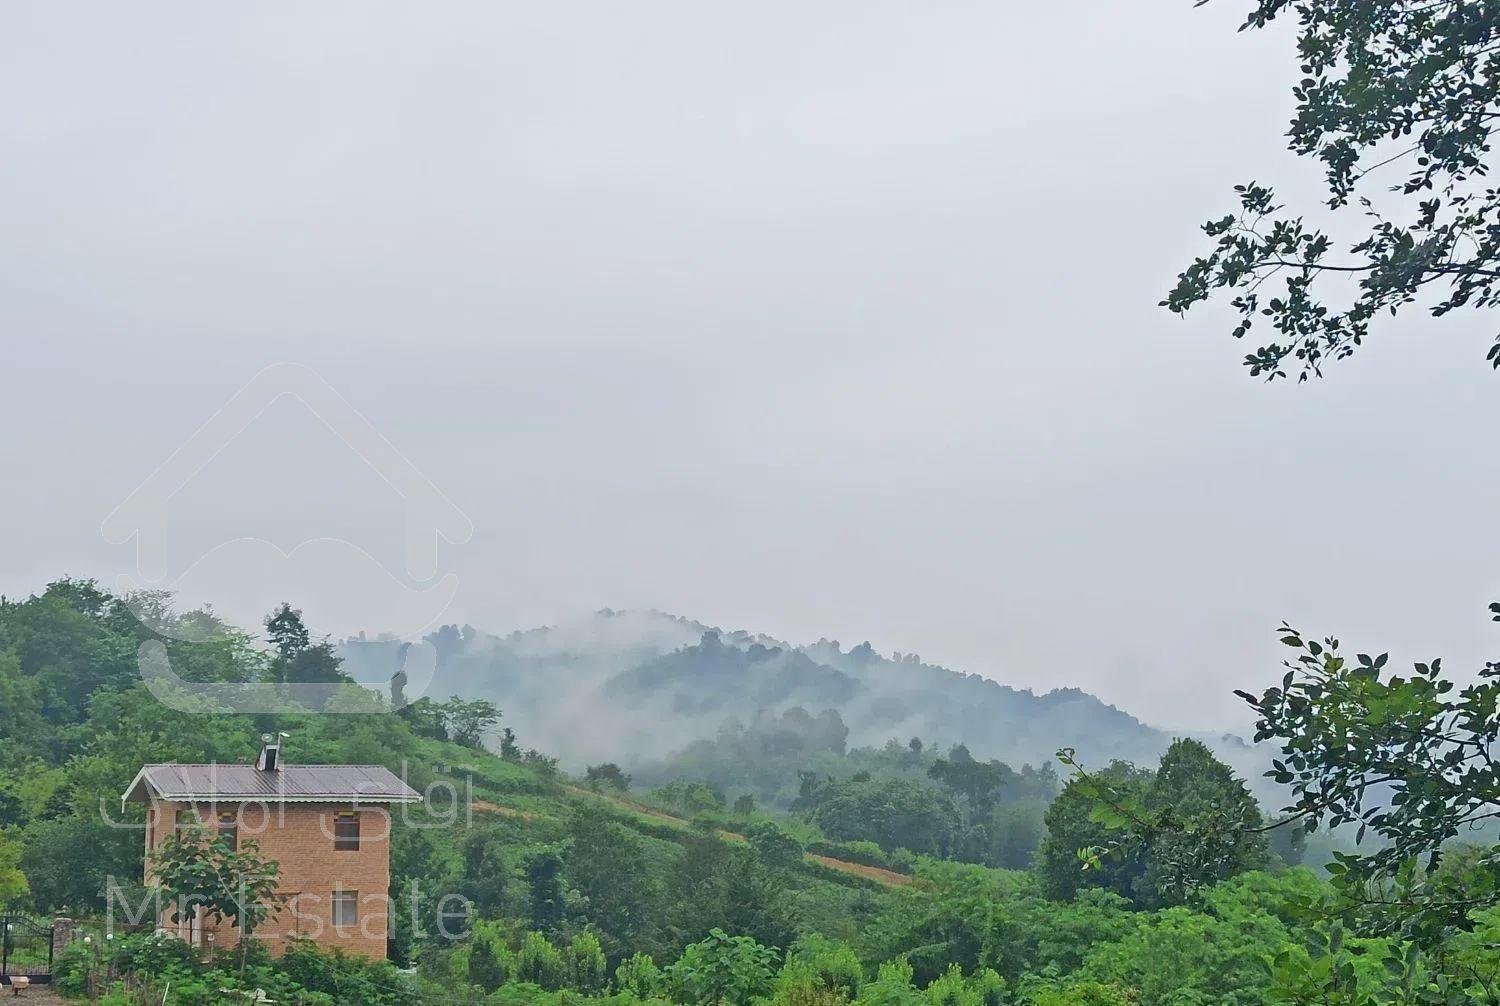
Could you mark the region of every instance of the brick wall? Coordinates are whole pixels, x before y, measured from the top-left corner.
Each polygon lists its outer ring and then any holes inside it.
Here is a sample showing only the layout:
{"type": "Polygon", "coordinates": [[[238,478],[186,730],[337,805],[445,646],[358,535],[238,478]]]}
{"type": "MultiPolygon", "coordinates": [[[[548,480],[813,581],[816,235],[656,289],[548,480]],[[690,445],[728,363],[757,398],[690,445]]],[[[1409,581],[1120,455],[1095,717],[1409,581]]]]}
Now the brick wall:
{"type": "MultiPolygon", "coordinates": [[[[307,938],[326,948],[336,947],[374,959],[385,958],[390,904],[388,895],[389,879],[390,815],[384,808],[356,807],[348,804],[198,804],[195,807],[211,829],[221,813],[235,813],[240,843],[257,842],[261,857],[278,861],[279,893],[291,899],[254,931],[253,938],[266,944],[274,955],[281,952],[289,938],[307,938]],[[359,850],[335,850],[335,816],[351,812],[359,818],[359,850]],[[334,926],[334,894],[341,892],[357,894],[354,924],[334,926]]],[[[215,928],[200,920],[173,924],[167,911],[159,923],[202,946],[234,947],[239,935],[228,921],[215,928]]],[[[146,839],[148,849],[161,845],[174,829],[179,811],[188,809],[188,805],[157,801],[148,808],[146,839]]]]}

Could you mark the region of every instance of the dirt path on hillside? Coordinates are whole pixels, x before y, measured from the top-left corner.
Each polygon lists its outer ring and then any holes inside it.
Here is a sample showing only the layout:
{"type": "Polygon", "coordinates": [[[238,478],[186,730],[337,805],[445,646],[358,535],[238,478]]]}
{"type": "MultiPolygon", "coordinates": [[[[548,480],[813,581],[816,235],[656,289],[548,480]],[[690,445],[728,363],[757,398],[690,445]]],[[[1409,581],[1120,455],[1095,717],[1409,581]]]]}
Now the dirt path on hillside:
{"type": "Polygon", "coordinates": [[[490,801],[475,798],[471,803],[472,808],[476,811],[521,819],[527,821],[535,820],[537,816],[535,813],[497,804],[490,801]]]}
{"type": "MultiPolygon", "coordinates": [[[[912,877],[894,871],[810,853],[805,853],[805,859],[844,873],[860,876],[891,887],[906,886],[912,883],[912,877]]],[[[688,821],[621,796],[613,796],[575,786],[569,785],[564,787],[566,791],[575,795],[597,798],[654,819],[685,826],[691,825],[688,821]]],[[[748,840],[742,834],[721,830],[717,833],[721,839],[742,843],[748,840]]]]}
{"type": "Polygon", "coordinates": [[[807,858],[837,870],[866,877],[889,886],[906,886],[912,884],[913,877],[886,869],[837,859],[807,852],[807,858]]]}

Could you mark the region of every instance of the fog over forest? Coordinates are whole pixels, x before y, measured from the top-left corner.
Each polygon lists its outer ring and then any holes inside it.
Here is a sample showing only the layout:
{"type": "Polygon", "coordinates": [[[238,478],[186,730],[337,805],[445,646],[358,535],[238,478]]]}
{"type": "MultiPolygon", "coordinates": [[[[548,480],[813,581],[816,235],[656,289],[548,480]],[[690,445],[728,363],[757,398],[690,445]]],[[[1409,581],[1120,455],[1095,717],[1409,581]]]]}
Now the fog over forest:
{"type": "MultiPolygon", "coordinates": [[[[141,16],[116,4],[19,6],[0,31],[0,138],[6,150],[0,320],[11,353],[0,415],[7,436],[0,593],[20,597],[61,574],[140,580],[134,547],[100,535],[103,519],[264,366],[292,360],[318,372],[473,520],[473,536],[438,552],[458,591],[431,625],[407,627],[337,609],[345,592],[269,562],[287,598],[333,635],[467,623],[503,634],[601,609],[664,610],[795,641],[864,641],[1037,692],[1077,686],[1168,730],[1248,730],[1250,717],[1231,689],[1275,679],[1281,619],[1423,660],[1442,653],[1458,671],[1488,656],[1497,551],[1483,536],[1500,474],[1482,459],[1498,407],[1481,360],[1494,326],[1462,311],[1431,333],[1403,314],[1328,381],[1268,387],[1242,373],[1228,309],[1212,303],[1185,322],[1156,307],[1239,181],[1275,177],[1288,202],[1317,206],[1321,171],[1281,149],[1297,75],[1290,24],[1240,34],[1238,4],[952,6],[938,10],[846,3],[727,9],[670,3],[648,18],[590,5],[443,4],[433,16],[344,3],[141,16]],[[1361,500],[1330,519],[1309,519],[1310,497],[1357,491],[1361,500]]],[[[285,550],[324,536],[352,541],[409,589],[431,584],[405,570],[401,498],[303,407],[278,400],[171,498],[163,587],[227,541],[258,538],[285,550]]],[[[236,578],[223,576],[191,601],[227,606],[236,578]]],[[[260,602],[233,614],[254,625],[260,602]]]]}

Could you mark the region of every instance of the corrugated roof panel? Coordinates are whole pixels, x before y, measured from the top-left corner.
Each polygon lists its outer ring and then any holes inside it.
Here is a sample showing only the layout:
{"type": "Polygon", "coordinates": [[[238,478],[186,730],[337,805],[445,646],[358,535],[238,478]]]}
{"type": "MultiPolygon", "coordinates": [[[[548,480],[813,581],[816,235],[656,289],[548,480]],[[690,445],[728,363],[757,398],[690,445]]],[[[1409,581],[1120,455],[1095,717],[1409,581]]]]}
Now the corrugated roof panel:
{"type": "MultiPolygon", "coordinates": [[[[420,802],[423,798],[383,765],[284,765],[278,771],[265,771],[248,764],[172,764],[145,765],[138,777],[160,798],[170,800],[220,800],[231,799],[310,802],[319,801],[420,802]]],[[[130,799],[138,787],[133,783],[125,798],[130,799]]]]}

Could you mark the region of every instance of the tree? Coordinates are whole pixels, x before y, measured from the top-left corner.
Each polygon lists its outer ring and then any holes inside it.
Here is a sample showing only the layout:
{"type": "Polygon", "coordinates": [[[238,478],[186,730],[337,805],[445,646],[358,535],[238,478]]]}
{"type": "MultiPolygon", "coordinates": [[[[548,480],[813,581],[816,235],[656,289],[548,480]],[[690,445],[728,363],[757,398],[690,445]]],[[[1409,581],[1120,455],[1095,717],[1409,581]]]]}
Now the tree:
{"type": "Polygon", "coordinates": [[[619,991],[633,995],[638,1000],[658,998],[663,990],[664,977],[651,956],[643,953],[637,953],[621,961],[615,972],[615,985],[619,991]]]}
{"type": "Polygon", "coordinates": [[[864,969],[858,954],[847,944],[829,939],[817,933],[808,933],[799,938],[789,951],[780,978],[780,984],[784,987],[795,984],[818,989],[838,991],[845,1001],[857,999],[865,982],[864,969]]]}
{"type": "MultiPolygon", "coordinates": [[[[1298,215],[1284,215],[1271,189],[1253,182],[1236,186],[1238,209],[1203,226],[1216,246],[1185,269],[1162,305],[1180,314],[1220,290],[1230,291],[1241,319],[1233,335],[1243,337],[1258,318],[1265,318],[1278,334],[1244,359],[1253,376],[1282,377],[1291,358],[1305,379],[1331,358],[1346,358],[1366,338],[1376,315],[1422,302],[1436,317],[1465,306],[1492,307],[1500,290],[1500,192],[1486,184],[1490,132],[1500,110],[1500,55],[1495,48],[1500,12],[1490,0],[1394,0],[1375,4],[1349,0],[1257,0],[1242,27],[1260,29],[1295,11],[1302,78],[1292,91],[1298,104],[1289,135],[1291,151],[1323,162],[1331,211],[1346,210],[1353,199],[1371,222],[1364,234],[1347,245],[1347,258],[1335,257],[1336,240],[1298,215]]],[[[1500,368],[1499,338],[1488,353],[1492,364],[1500,368]]]]}
{"type": "Polygon", "coordinates": [[[449,736],[444,707],[436,703],[429,697],[423,697],[398,709],[398,714],[408,723],[415,734],[441,741],[450,740],[449,736]]]}
{"type": "Polygon", "coordinates": [[[471,944],[468,962],[468,980],[488,992],[493,991],[505,983],[509,976],[508,971],[502,958],[502,952],[488,934],[476,934],[471,944]]]}
{"type": "Polygon", "coordinates": [[[113,826],[95,816],[70,815],[30,823],[21,834],[22,848],[19,865],[29,882],[32,903],[37,911],[49,912],[66,907],[74,909],[106,907],[106,887],[109,877],[140,877],[140,832],[113,826]]]}
{"type": "Polygon", "coordinates": [[[199,909],[217,925],[228,917],[239,930],[240,972],[244,972],[250,940],[255,930],[286,898],[278,893],[278,863],[260,857],[257,843],[247,838],[236,850],[224,837],[198,826],[170,835],[151,858],[152,882],[171,899],[171,918],[176,923],[199,909]]]}
{"type": "Polygon", "coordinates": [[[1093,857],[1093,853],[1118,840],[1117,834],[1094,816],[1104,791],[1119,799],[1143,796],[1152,774],[1127,762],[1117,760],[1093,776],[1080,775],[1071,780],[1043,815],[1047,832],[1038,855],[1038,871],[1049,896],[1059,900],[1069,900],[1085,887],[1101,887],[1129,897],[1146,868],[1145,856],[1139,847],[1121,847],[1113,857],[1093,857]]]}
{"type": "Polygon", "coordinates": [[[473,830],[463,842],[464,868],[464,894],[471,902],[480,918],[494,918],[503,906],[509,870],[502,854],[502,844],[494,833],[488,830],[473,830]]]}
{"type": "Polygon", "coordinates": [[[588,995],[598,995],[606,986],[608,979],[607,961],[601,943],[594,933],[586,930],[573,937],[568,946],[566,956],[569,977],[572,987],[588,995]]]}
{"type": "Polygon", "coordinates": [[[449,735],[453,741],[465,746],[477,748],[482,747],[483,736],[500,720],[501,710],[488,700],[468,700],[455,697],[442,704],[441,708],[449,735]]]}
{"type": "Polygon", "coordinates": [[[658,905],[657,886],[652,876],[644,847],[639,837],[617,822],[591,808],[578,807],[569,820],[570,845],[564,858],[564,871],[568,881],[581,897],[580,911],[590,924],[598,928],[610,956],[617,958],[630,948],[637,947],[649,931],[658,905]]]}
{"type": "Polygon", "coordinates": [[[724,868],[716,880],[722,925],[731,934],[750,937],[769,946],[785,946],[796,936],[796,927],[787,898],[788,891],[785,871],[769,868],[752,852],[741,847],[731,848],[724,868]]]}
{"type": "Polygon", "coordinates": [[[585,781],[587,786],[595,791],[605,789],[620,793],[628,792],[632,778],[613,762],[585,767],[585,781]]]}
{"type": "Polygon", "coordinates": [[[1062,759],[1080,771],[1047,813],[1048,836],[1042,845],[1042,871],[1054,896],[1068,896],[1080,886],[1106,886],[1144,906],[1181,904],[1220,881],[1265,864],[1267,847],[1259,809],[1243,783],[1199,741],[1180,738],[1168,748],[1155,772],[1142,773],[1117,761],[1105,773],[1091,774],[1079,768],[1070,751],[1061,752],[1062,759]]]}
{"type": "MultiPolygon", "coordinates": [[[[1460,688],[1443,676],[1441,660],[1417,663],[1408,677],[1392,672],[1387,654],[1344,656],[1338,639],[1314,640],[1285,625],[1281,640],[1295,651],[1282,682],[1258,695],[1240,692],[1257,714],[1256,741],[1275,740],[1282,750],[1269,775],[1294,793],[1289,819],[1306,828],[1352,826],[1361,842],[1367,833],[1377,838],[1370,852],[1338,854],[1329,869],[1339,900],[1336,911],[1367,934],[1405,933],[1431,948],[1474,926],[1475,912],[1500,904],[1500,845],[1490,844],[1481,853],[1450,846],[1453,839],[1500,815],[1500,767],[1492,750],[1500,731],[1500,661],[1486,664],[1473,684],[1460,688]],[[1468,870],[1442,869],[1449,854],[1461,854],[1471,860],[1468,870]]],[[[1500,622],[1500,603],[1490,608],[1500,622]]]]}
{"type": "Polygon", "coordinates": [[[951,749],[947,759],[938,759],[928,770],[928,776],[963,798],[969,810],[970,824],[984,820],[992,811],[998,798],[998,791],[1015,781],[1015,772],[1007,765],[998,761],[981,762],[974,759],[965,745],[959,744],[951,749]]]}
{"type": "Polygon", "coordinates": [[[678,808],[689,814],[695,814],[722,809],[725,803],[724,795],[717,787],[705,782],[683,779],[675,779],[657,788],[653,793],[656,799],[678,808]]]}
{"type": "Polygon", "coordinates": [[[951,852],[962,824],[962,814],[950,796],[935,787],[901,778],[825,782],[810,787],[799,798],[798,807],[832,839],[842,841],[873,841],[889,852],[903,848],[919,854],[943,856],[951,852]]]}
{"type": "Polygon", "coordinates": [[[342,661],[327,640],[313,644],[300,612],[284,602],[266,620],[267,637],[274,649],[270,670],[272,680],[279,683],[296,684],[336,684],[350,681],[341,670],[342,661]]]}
{"type": "Polygon", "coordinates": [[[563,859],[555,849],[544,849],[528,859],[525,865],[525,874],[530,890],[530,919],[533,927],[543,933],[555,933],[561,928],[566,909],[565,889],[563,882],[563,859]]]}
{"type": "Polygon", "coordinates": [[[751,828],[747,837],[752,848],[762,864],[774,868],[787,868],[796,866],[804,860],[804,850],[802,844],[794,837],[772,822],[765,821],[756,824],[751,828]]]}
{"type": "Polygon", "coordinates": [[[773,982],[774,951],[745,936],[732,937],[715,927],[706,939],[688,946],[677,963],[666,969],[675,1001],[686,1005],[710,1003],[726,1006],[747,1006],[770,993],[773,982]]]}
{"type": "Polygon", "coordinates": [[[310,646],[310,635],[302,619],[300,611],[292,608],[289,602],[284,602],[281,606],[269,615],[265,622],[268,638],[276,652],[277,658],[284,662],[289,662],[310,646]]]}
{"type": "Polygon", "coordinates": [[[543,933],[534,931],[526,933],[516,957],[513,975],[517,982],[529,982],[549,991],[555,991],[565,986],[568,976],[567,964],[561,951],[551,943],[543,933]]]}
{"type": "Polygon", "coordinates": [[[1178,739],[1167,749],[1141,804],[1145,811],[1170,824],[1149,844],[1149,865],[1141,884],[1153,903],[1177,904],[1218,882],[1266,864],[1267,843],[1258,806],[1245,785],[1228,766],[1218,760],[1202,742],[1192,739],[1178,739]]]}
{"type": "Polygon", "coordinates": [[[680,946],[716,926],[736,936],[749,936],[768,945],[782,946],[795,934],[784,871],[766,868],[752,849],[728,844],[712,833],[690,833],[683,838],[681,855],[674,865],[665,895],[667,935],[671,943],[680,946]]]}
{"type": "Polygon", "coordinates": [[[0,907],[6,907],[26,896],[30,892],[27,879],[19,867],[22,850],[20,844],[0,833],[0,907]]]}

